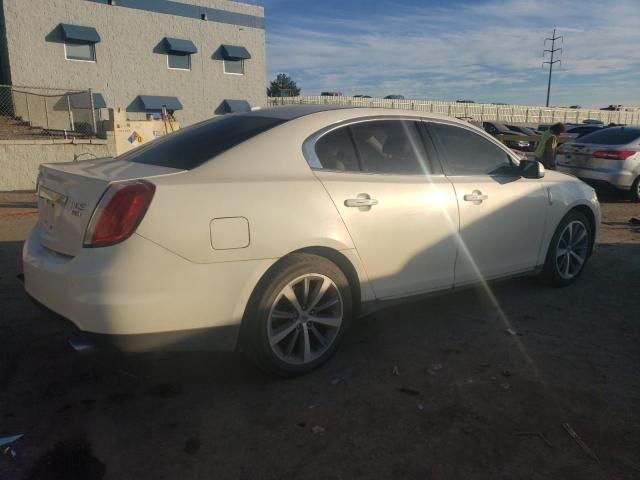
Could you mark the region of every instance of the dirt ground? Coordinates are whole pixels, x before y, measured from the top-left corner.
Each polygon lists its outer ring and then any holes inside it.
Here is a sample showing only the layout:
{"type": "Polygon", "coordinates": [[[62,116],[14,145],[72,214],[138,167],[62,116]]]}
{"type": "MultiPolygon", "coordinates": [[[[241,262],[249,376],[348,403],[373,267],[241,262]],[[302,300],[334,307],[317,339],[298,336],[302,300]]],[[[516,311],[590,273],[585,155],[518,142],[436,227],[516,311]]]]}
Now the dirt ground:
{"type": "Polygon", "coordinates": [[[18,280],[21,244],[36,219],[32,194],[0,194],[0,435],[25,434],[10,449],[0,448],[0,480],[17,479],[327,479],[627,479],[640,478],[640,228],[628,224],[629,217],[640,215],[640,208],[607,191],[602,193],[604,219],[598,246],[581,280],[566,289],[549,289],[526,277],[490,286],[496,301],[483,289],[469,290],[389,309],[355,322],[336,356],[321,369],[300,379],[280,380],[265,376],[237,354],[76,355],[67,344],[67,329],[51,321],[29,302],[18,280]],[[584,448],[562,427],[566,422],[584,443],[584,448]]]}

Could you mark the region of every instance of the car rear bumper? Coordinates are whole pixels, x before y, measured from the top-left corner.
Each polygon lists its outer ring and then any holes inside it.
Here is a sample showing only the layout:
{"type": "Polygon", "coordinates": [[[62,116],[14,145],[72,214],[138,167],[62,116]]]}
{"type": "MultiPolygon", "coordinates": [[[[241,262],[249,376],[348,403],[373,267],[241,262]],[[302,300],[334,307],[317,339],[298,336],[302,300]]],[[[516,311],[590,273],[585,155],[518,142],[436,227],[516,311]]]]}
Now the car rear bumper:
{"type": "Polygon", "coordinates": [[[38,306],[50,319],[70,327],[69,344],[77,353],[87,353],[95,350],[108,351],[131,352],[174,351],[231,351],[236,349],[240,331],[240,325],[230,325],[215,327],[154,333],[121,335],[115,334],[103,334],[80,330],[73,322],[47,307],[30,295],[28,295],[32,302],[38,306]]]}
{"type": "Polygon", "coordinates": [[[196,264],[186,260],[138,235],[134,235],[121,244],[112,247],[84,249],[75,257],[63,256],[43,247],[36,227],[27,239],[23,251],[23,260],[26,292],[37,302],[74,324],[82,336],[94,344],[114,346],[120,350],[131,351],[170,350],[234,350],[236,346],[239,328],[246,304],[255,285],[274,260],[261,260],[207,264],[196,264]]]}
{"type": "Polygon", "coordinates": [[[571,167],[557,163],[556,168],[557,171],[573,175],[577,177],[606,183],[621,189],[628,190],[630,189],[637,175],[632,172],[618,169],[600,168],[585,168],[571,167]]]}

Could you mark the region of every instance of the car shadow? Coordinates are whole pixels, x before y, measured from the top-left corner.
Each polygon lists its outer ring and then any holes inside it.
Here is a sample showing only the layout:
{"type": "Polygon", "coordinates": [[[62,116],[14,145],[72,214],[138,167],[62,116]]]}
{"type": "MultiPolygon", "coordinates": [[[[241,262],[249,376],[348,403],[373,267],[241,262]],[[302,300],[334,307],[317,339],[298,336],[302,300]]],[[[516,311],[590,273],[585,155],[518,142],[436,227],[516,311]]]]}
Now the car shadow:
{"type": "Polygon", "coordinates": [[[618,203],[631,203],[628,192],[615,188],[615,187],[600,183],[593,183],[583,180],[588,184],[595,188],[600,202],[603,203],[615,204],[618,203]]]}

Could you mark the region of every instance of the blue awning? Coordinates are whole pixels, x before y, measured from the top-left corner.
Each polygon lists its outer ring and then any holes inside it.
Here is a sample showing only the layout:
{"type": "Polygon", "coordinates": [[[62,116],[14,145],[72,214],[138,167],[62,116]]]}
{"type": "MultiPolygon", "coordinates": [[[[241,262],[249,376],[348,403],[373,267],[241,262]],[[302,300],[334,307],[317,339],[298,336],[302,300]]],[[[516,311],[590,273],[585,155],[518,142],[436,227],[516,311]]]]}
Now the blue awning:
{"type": "Polygon", "coordinates": [[[227,113],[242,113],[251,111],[250,104],[245,100],[239,100],[225,99],[223,103],[224,105],[224,111],[227,113]]]}
{"type": "Polygon", "coordinates": [[[189,40],[177,39],[175,38],[165,37],[164,42],[167,53],[176,54],[180,55],[193,54],[197,53],[197,48],[193,42],[189,40]]]}
{"type": "Polygon", "coordinates": [[[225,59],[250,59],[251,55],[250,54],[245,47],[239,46],[225,45],[221,45],[221,53],[225,59]]]}
{"type": "Polygon", "coordinates": [[[65,24],[60,24],[63,38],[66,41],[72,42],[93,43],[97,43],[101,41],[100,37],[96,29],[92,27],[81,26],[65,24]]]}
{"type": "Polygon", "coordinates": [[[141,95],[137,98],[139,98],[143,109],[149,111],[161,111],[164,106],[168,110],[182,110],[183,106],[182,105],[177,97],[165,96],[157,96],[141,95]]]}
{"type": "MultiPolygon", "coordinates": [[[[81,93],[70,94],[69,96],[71,107],[79,109],[90,109],[91,107],[90,100],[88,92],[79,92],[81,93]]],[[[93,101],[95,109],[108,108],[105,100],[101,93],[93,93],[93,101]]]]}

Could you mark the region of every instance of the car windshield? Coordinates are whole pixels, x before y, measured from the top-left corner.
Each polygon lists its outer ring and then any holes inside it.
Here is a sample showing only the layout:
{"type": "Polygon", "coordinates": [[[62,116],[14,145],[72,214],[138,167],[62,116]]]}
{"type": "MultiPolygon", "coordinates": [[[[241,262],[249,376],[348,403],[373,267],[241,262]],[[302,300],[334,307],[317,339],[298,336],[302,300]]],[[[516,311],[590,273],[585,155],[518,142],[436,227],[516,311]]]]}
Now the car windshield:
{"type": "Polygon", "coordinates": [[[585,143],[607,145],[623,145],[636,142],[640,139],[640,128],[613,127],[613,128],[601,129],[586,135],[581,138],[581,143],[585,143]]]}
{"type": "Polygon", "coordinates": [[[527,135],[535,135],[535,132],[531,129],[527,127],[519,127],[519,131],[526,134],[527,135]]]}
{"type": "Polygon", "coordinates": [[[498,131],[506,133],[510,133],[513,131],[506,127],[506,125],[499,123],[493,123],[493,124],[498,131]]]}
{"type": "Polygon", "coordinates": [[[286,121],[281,119],[248,115],[228,115],[214,118],[180,130],[122,155],[117,158],[127,161],[186,170],[193,169],[229,149],[286,121]]]}

